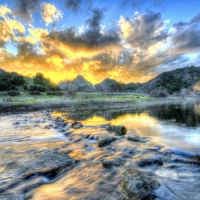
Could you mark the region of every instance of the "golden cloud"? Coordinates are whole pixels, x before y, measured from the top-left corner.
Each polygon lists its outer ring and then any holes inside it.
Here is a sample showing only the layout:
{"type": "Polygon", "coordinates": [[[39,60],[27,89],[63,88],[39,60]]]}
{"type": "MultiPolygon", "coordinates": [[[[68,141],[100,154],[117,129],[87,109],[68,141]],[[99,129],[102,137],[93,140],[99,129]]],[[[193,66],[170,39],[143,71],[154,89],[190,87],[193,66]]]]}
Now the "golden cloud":
{"type": "Polygon", "coordinates": [[[0,17],[5,18],[7,18],[7,15],[12,14],[12,11],[8,8],[5,6],[0,5],[0,17]]]}
{"type": "Polygon", "coordinates": [[[60,19],[62,18],[62,12],[59,10],[53,5],[49,3],[42,3],[41,10],[42,17],[44,21],[45,21],[47,25],[50,23],[54,23],[60,19]]]}

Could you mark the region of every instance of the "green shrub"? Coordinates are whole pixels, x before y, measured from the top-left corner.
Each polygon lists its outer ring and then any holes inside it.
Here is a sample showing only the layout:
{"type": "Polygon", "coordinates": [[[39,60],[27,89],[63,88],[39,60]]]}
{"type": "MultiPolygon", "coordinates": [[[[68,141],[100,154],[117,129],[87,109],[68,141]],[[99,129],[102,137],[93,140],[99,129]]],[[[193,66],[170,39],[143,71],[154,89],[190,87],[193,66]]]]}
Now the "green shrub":
{"type": "Polygon", "coordinates": [[[76,98],[77,92],[75,88],[69,88],[67,91],[67,95],[71,97],[72,98],[76,98]]]}
{"type": "Polygon", "coordinates": [[[24,90],[28,90],[28,86],[26,85],[24,85],[23,88],[24,90]]]}
{"type": "Polygon", "coordinates": [[[155,89],[151,91],[149,95],[152,97],[161,98],[166,98],[168,95],[167,90],[163,88],[155,88],[155,89]]]}
{"type": "Polygon", "coordinates": [[[29,94],[32,95],[40,95],[41,94],[39,90],[35,90],[33,91],[29,91],[29,94]]]}
{"type": "Polygon", "coordinates": [[[8,92],[7,95],[10,96],[19,96],[20,94],[20,92],[16,90],[12,90],[8,92]]]}
{"type": "Polygon", "coordinates": [[[49,95],[61,96],[65,94],[64,92],[60,91],[47,91],[46,94],[49,95]]]}

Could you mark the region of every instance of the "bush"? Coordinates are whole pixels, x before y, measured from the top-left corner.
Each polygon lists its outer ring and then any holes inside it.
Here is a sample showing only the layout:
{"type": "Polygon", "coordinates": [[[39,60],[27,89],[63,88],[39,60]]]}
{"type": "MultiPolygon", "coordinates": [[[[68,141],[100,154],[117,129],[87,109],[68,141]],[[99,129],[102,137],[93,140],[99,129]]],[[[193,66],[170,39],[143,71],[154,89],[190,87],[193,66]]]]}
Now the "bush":
{"type": "Polygon", "coordinates": [[[24,85],[23,88],[24,90],[28,90],[28,86],[26,85],[24,85]]]}
{"type": "Polygon", "coordinates": [[[15,98],[11,97],[12,96],[8,96],[4,98],[3,97],[2,102],[15,102],[15,98]]]}
{"type": "Polygon", "coordinates": [[[49,95],[61,96],[64,95],[64,92],[60,91],[47,91],[46,94],[49,95]]]}
{"type": "Polygon", "coordinates": [[[41,94],[39,90],[34,90],[36,91],[29,91],[29,94],[32,95],[40,95],[41,94]]]}
{"type": "Polygon", "coordinates": [[[35,85],[30,85],[29,91],[38,91],[42,92],[46,91],[46,87],[41,85],[33,84],[35,85]]]}
{"type": "Polygon", "coordinates": [[[155,88],[155,89],[151,91],[149,95],[152,97],[161,98],[166,98],[168,95],[167,90],[163,88],[155,88]]]}
{"type": "Polygon", "coordinates": [[[10,96],[16,96],[20,95],[20,92],[16,90],[12,90],[8,92],[7,95],[10,96]]]}
{"type": "Polygon", "coordinates": [[[75,88],[69,88],[67,91],[67,95],[71,97],[71,98],[75,98],[77,94],[77,92],[75,88]]]}

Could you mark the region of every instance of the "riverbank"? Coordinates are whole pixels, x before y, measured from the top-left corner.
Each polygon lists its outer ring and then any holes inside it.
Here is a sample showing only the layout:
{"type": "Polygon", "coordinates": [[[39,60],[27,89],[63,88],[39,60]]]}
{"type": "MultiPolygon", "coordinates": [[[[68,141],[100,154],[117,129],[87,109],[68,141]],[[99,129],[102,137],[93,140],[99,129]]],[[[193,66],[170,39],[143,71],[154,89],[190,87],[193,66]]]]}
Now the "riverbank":
{"type": "Polygon", "coordinates": [[[41,97],[32,102],[32,100],[26,101],[22,98],[17,98],[10,102],[0,102],[0,111],[1,115],[10,114],[20,113],[24,113],[33,111],[50,110],[78,111],[86,111],[84,110],[90,111],[107,110],[134,109],[150,107],[159,106],[164,106],[168,104],[177,104],[185,102],[193,101],[197,100],[193,97],[189,97],[183,98],[178,97],[158,98],[152,98],[145,94],[113,94],[110,96],[107,94],[97,94],[92,96],[88,96],[85,99],[86,93],[85,96],[80,95],[75,99],[71,99],[63,97],[56,98],[54,97],[43,98],[41,97]]]}

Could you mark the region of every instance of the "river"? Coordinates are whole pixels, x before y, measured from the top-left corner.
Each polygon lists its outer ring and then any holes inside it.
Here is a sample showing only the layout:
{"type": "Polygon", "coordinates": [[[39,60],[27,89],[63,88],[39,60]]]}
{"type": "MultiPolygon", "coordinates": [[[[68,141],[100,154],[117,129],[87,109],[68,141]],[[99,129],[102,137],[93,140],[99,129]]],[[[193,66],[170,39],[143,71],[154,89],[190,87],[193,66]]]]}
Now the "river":
{"type": "MultiPolygon", "coordinates": [[[[193,103],[184,103],[177,105],[172,105],[128,111],[107,111],[71,113],[55,111],[51,113],[45,111],[14,115],[0,116],[0,199],[15,199],[54,200],[62,199],[71,200],[107,199],[109,200],[120,199],[117,192],[120,182],[123,180],[125,172],[133,167],[137,167],[141,171],[151,175],[160,181],[161,186],[156,192],[157,199],[164,200],[176,200],[174,199],[196,200],[200,200],[200,165],[190,162],[190,158],[197,154],[200,155],[200,102],[193,103]],[[74,165],[53,175],[38,173],[34,173],[29,177],[17,179],[19,175],[8,168],[8,164],[19,159],[29,157],[33,160],[37,160],[37,155],[46,152],[56,152],[64,152],[76,161],[74,165]],[[125,136],[118,136],[116,141],[105,147],[101,148],[97,146],[97,138],[101,136],[111,134],[104,128],[109,125],[123,125],[127,128],[127,132],[125,136]],[[65,121],[70,123],[76,120],[82,123],[83,127],[79,129],[70,129],[66,133],[56,126],[55,121],[56,117],[62,117],[65,121]],[[102,161],[110,159],[122,159],[126,161],[120,166],[107,168],[102,165],[102,161]],[[147,142],[134,142],[126,139],[127,134],[128,136],[137,135],[144,139],[147,142]],[[161,163],[154,162],[150,163],[142,161],[149,158],[160,159],[161,163]]],[[[26,162],[26,169],[30,171],[29,166],[26,162]]]]}

